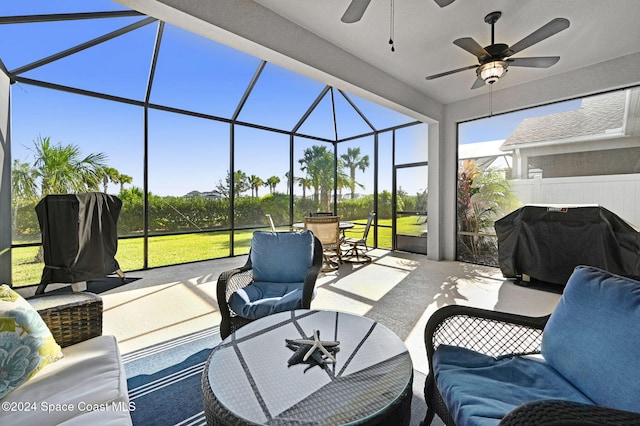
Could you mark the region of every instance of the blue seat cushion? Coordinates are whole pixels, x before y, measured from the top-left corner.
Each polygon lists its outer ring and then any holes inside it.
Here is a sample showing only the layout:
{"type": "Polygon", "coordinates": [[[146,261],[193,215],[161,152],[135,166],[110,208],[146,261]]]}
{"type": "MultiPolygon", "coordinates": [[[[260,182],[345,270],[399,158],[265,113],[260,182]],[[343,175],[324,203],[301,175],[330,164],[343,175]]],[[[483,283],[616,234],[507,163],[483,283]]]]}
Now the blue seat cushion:
{"type": "Polygon", "coordinates": [[[588,266],[577,266],[570,277],[561,297],[545,328],[542,343],[542,352],[547,362],[551,365],[598,405],[640,413],[640,369],[637,364],[640,357],[640,340],[638,330],[640,323],[640,282],[588,266]]]}
{"type": "Polygon", "coordinates": [[[592,404],[594,403],[565,379],[541,357],[519,356],[496,358],[460,347],[440,345],[433,356],[434,371],[437,387],[457,425],[497,425],[504,416],[522,404],[539,400],[556,399],[592,404]]]}
{"type": "Polygon", "coordinates": [[[250,256],[253,272],[253,280],[261,282],[284,282],[293,283],[305,281],[304,280],[313,260],[314,239],[312,232],[307,230],[300,232],[270,232],[256,231],[253,235],[250,256]]]}
{"type": "Polygon", "coordinates": [[[244,288],[238,290],[231,295],[228,302],[229,307],[238,315],[244,318],[251,319],[257,319],[274,313],[298,309],[301,308],[304,283],[284,283],[262,282],[255,282],[244,288]]]}

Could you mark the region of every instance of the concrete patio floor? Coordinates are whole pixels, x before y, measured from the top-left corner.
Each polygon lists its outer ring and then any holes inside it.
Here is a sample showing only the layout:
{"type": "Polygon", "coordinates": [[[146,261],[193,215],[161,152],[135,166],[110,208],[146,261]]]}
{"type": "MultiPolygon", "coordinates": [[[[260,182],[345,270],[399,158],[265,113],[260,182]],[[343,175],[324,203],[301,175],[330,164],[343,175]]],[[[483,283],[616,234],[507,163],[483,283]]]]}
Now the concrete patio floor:
{"type": "MultiPolygon", "coordinates": [[[[429,317],[437,308],[451,304],[460,304],[529,315],[545,315],[552,311],[559,298],[558,294],[522,287],[504,279],[499,269],[453,261],[429,261],[425,256],[377,249],[369,252],[374,260],[369,264],[344,263],[337,271],[321,273],[316,285],[317,293],[311,308],[336,310],[367,316],[387,326],[403,339],[409,350],[416,370],[426,374],[428,369],[423,337],[424,328],[429,317]]],[[[244,264],[246,256],[235,257],[127,273],[127,278],[140,278],[133,282],[101,294],[104,302],[104,334],[115,334],[124,353],[217,325],[220,321],[216,298],[216,280],[221,272],[244,264]]]]}
{"type": "MultiPolygon", "coordinates": [[[[503,278],[500,269],[453,261],[431,261],[420,255],[376,249],[369,252],[374,261],[368,264],[343,263],[337,271],[321,273],[316,284],[317,293],[311,305],[312,309],[336,310],[366,316],[375,320],[391,329],[404,341],[410,353],[414,366],[413,396],[411,426],[417,426],[427,410],[423,395],[424,381],[428,368],[423,333],[428,319],[440,306],[459,304],[535,316],[545,315],[552,312],[559,298],[559,294],[519,286],[503,278]]],[[[220,321],[216,297],[216,281],[221,272],[244,265],[245,256],[234,257],[126,273],[127,278],[135,281],[100,294],[104,303],[103,333],[116,336],[123,354],[201,330],[218,326],[220,321]]],[[[443,425],[437,416],[431,426],[443,425]]]]}

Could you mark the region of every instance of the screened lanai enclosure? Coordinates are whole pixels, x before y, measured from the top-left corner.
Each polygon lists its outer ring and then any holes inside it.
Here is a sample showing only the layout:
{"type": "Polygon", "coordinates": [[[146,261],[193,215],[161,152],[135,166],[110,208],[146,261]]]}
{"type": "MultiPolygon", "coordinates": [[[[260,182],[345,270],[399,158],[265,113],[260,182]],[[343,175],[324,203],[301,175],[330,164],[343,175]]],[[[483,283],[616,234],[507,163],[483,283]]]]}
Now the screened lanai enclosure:
{"type": "Polygon", "coordinates": [[[123,203],[118,224],[118,261],[125,271],[238,255],[248,252],[252,231],[268,228],[267,213],[283,231],[313,211],[331,211],[344,219],[364,224],[369,212],[376,212],[376,221],[369,235],[369,246],[426,252],[427,168],[427,125],[407,116],[179,28],[108,1],[56,1],[15,1],[0,6],[0,37],[0,57],[2,69],[10,80],[10,112],[9,151],[11,155],[11,281],[14,285],[37,284],[42,270],[40,233],[34,207],[47,194],[98,191],[118,196],[123,203]]]}

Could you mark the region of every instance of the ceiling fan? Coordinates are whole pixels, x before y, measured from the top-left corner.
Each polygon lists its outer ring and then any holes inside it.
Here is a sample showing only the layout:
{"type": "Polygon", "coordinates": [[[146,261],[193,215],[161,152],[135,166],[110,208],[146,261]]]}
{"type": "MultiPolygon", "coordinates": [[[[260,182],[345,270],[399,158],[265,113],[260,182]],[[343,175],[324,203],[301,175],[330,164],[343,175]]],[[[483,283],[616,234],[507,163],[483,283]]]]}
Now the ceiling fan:
{"type": "Polygon", "coordinates": [[[473,38],[469,37],[457,39],[453,43],[477,57],[480,64],[465,67],[429,76],[425,79],[430,80],[470,69],[476,69],[477,78],[471,88],[475,89],[483,86],[487,83],[492,84],[505,75],[509,66],[531,67],[538,68],[547,68],[558,62],[560,56],[542,57],[509,58],[513,55],[569,27],[570,21],[564,18],[557,18],[552,20],[512,46],[500,43],[495,44],[494,35],[494,24],[501,16],[501,12],[497,11],[485,16],[484,21],[491,25],[491,45],[484,47],[480,46],[473,38]]]}
{"type": "MultiPolygon", "coordinates": [[[[361,19],[367,8],[371,0],[352,0],[350,4],[341,19],[342,23],[353,23],[357,22],[361,19]]],[[[444,7],[450,4],[456,0],[434,0],[440,7],[444,7]]]]}

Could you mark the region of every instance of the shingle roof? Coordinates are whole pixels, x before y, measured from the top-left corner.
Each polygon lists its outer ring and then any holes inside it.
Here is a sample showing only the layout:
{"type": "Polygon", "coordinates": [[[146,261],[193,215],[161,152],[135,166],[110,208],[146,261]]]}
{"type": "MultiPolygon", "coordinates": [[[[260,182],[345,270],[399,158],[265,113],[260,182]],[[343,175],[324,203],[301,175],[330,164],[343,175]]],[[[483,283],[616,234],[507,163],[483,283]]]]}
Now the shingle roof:
{"type": "Polygon", "coordinates": [[[622,128],[623,122],[626,96],[624,90],[601,95],[584,98],[580,109],[524,119],[502,145],[502,149],[516,145],[535,142],[552,141],[592,135],[604,134],[606,130],[622,128]]]}

